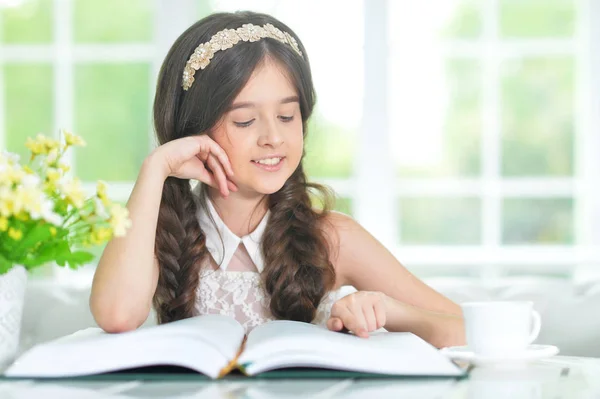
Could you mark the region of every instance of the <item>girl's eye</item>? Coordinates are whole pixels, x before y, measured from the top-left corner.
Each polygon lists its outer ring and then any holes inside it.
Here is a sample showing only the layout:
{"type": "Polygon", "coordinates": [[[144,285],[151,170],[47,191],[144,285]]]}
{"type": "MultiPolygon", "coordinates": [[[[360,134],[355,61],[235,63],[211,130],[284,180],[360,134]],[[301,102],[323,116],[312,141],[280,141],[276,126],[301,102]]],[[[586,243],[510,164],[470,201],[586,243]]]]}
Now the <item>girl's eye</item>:
{"type": "MultiPolygon", "coordinates": [[[[234,122],[234,124],[238,127],[242,128],[250,126],[254,121],[256,119],[251,119],[251,120],[244,122],[234,122]]],[[[291,122],[294,118],[294,116],[279,116],[280,120],[283,122],[291,122]]]]}
{"type": "Polygon", "coordinates": [[[234,124],[238,127],[247,127],[251,125],[254,120],[255,119],[251,119],[251,120],[244,122],[234,122],[234,124]]]}

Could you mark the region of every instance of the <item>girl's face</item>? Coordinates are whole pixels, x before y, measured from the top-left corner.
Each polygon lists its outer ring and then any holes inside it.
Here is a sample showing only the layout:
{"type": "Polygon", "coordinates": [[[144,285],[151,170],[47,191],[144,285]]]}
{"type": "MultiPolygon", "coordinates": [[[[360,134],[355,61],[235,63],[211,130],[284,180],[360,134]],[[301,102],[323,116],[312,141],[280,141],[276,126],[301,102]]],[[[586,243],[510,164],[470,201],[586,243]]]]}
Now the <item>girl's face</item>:
{"type": "Polygon", "coordinates": [[[303,149],[303,129],[298,96],[284,69],[270,59],[255,70],[248,82],[233,102],[231,107],[224,115],[221,121],[212,132],[211,137],[226,151],[235,174],[231,180],[238,186],[240,193],[250,193],[271,194],[279,190],[299,165],[303,149]]]}

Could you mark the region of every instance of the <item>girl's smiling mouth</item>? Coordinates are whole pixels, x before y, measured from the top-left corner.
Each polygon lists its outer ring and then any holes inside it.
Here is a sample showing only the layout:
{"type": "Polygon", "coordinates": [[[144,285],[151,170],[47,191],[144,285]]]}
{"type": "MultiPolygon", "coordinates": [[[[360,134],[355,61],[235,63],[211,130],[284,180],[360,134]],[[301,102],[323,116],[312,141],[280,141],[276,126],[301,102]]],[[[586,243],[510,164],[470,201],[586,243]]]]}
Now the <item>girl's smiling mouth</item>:
{"type": "Polygon", "coordinates": [[[259,167],[264,170],[273,172],[280,170],[286,157],[278,156],[269,156],[271,157],[264,158],[257,160],[250,161],[255,165],[259,167]]]}

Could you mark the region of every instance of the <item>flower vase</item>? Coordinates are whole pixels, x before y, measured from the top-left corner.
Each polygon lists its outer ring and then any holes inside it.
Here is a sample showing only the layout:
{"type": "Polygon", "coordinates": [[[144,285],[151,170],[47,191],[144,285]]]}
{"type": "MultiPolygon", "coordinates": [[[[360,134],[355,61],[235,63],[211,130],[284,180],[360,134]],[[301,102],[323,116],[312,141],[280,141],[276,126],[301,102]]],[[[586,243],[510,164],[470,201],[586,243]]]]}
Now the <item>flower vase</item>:
{"type": "Polygon", "coordinates": [[[0,274],[0,372],[12,363],[17,355],[19,348],[19,343],[27,277],[26,269],[20,265],[16,265],[4,274],[0,274]]]}

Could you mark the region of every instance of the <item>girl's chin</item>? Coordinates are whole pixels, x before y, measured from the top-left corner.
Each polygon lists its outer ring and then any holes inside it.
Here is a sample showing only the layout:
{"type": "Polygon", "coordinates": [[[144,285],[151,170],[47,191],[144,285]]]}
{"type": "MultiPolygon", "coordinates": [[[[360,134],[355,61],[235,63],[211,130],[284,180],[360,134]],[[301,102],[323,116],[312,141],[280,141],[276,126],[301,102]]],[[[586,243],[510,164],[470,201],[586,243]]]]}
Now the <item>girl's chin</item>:
{"type": "Polygon", "coordinates": [[[269,185],[261,184],[260,186],[254,187],[254,190],[259,193],[266,195],[269,195],[275,193],[281,189],[283,187],[284,183],[282,183],[278,185],[269,185]]]}
{"type": "Polygon", "coordinates": [[[238,183],[239,193],[247,195],[259,194],[260,195],[269,195],[275,193],[281,189],[286,181],[276,182],[264,182],[253,182],[249,184],[242,184],[238,183]]]}
{"type": "Polygon", "coordinates": [[[266,195],[272,194],[278,191],[282,188],[286,181],[282,179],[270,179],[266,181],[256,181],[248,187],[258,193],[266,195]]]}

